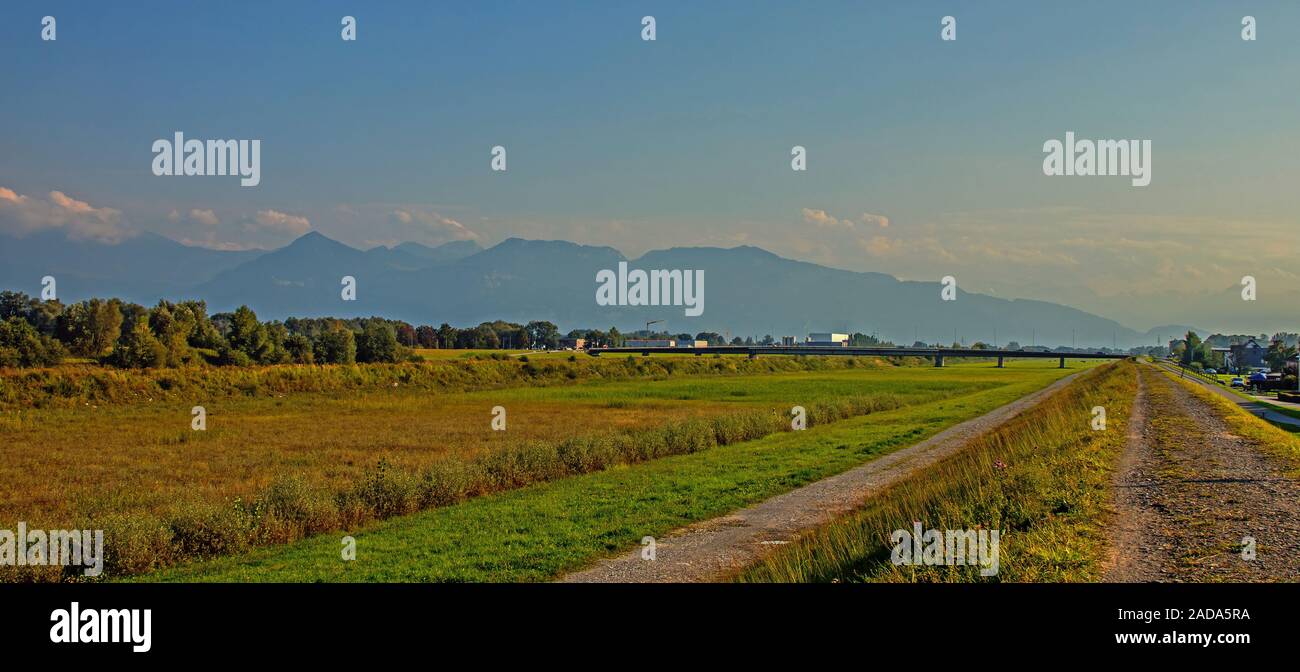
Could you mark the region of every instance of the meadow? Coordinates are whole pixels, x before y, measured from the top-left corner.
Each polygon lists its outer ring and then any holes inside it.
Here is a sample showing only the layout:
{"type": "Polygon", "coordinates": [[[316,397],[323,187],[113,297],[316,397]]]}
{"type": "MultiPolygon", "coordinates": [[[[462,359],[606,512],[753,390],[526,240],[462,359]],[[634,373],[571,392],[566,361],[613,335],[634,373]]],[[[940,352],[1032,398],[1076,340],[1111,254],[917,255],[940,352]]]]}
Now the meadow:
{"type": "MultiPolygon", "coordinates": [[[[645,535],[658,536],[684,524],[715,517],[830,475],[924,439],[953,424],[973,418],[1040,388],[1075,370],[1062,370],[1033,361],[1000,370],[978,365],[944,368],[888,368],[864,370],[795,382],[743,378],[744,389],[790,403],[785,385],[819,387],[831,393],[841,384],[881,391],[877,396],[926,390],[906,403],[810,426],[805,432],[782,431],[686,453],[611,465],[591,473],[577,474],[293,542],[188,564],[139,577],[147,581],[543,581],[632,547],[645,535]],[[339,546],[343,533],[356,538],[357,560],[341,562],[339,546]],[[935,393],[951,384],[954,394],[935,393]]],[[[673,391],[654,392],[644,385],[632,387],[650,398],[672,397],[673,391]]]]}
{"type": "MultiPolygon", "coordinates": [[[[106,529],[110,577],[149,572],[187,561],[236,554],[436,507],[454,508],[476,498],[528,486],[760,440],[789,430],[791,406],[805,406],[812,427],[914,407],[930,409],[948,399],[978,398],[983,392],[1022,395],[1066,373],[1040,362],[1022,362],[1000,371],[982,363],[937,369],[850,358],[576,358],[560,353],[514,356],[491,353],[462,353],[417,364],[264,367],[250,371],[196,370],[105,371],[77,365],[44,371],[8,372],[1,378],[10,389],[0,422],[5,438],[0,477],[13,486],[0,493],[0,520],[23,521],[34,527],[106,529]],[[191,407],[198,402],[207,408],[207,430],[191,430],[191,407]],[[492,431],[493,407],[506,409],[506,431],[492,431]],[[32,381],[64,381],[62,385],[30,385],[32,381]]],[[[7,579],[59,579],[59,575],[31,572],[7,579]]]]}

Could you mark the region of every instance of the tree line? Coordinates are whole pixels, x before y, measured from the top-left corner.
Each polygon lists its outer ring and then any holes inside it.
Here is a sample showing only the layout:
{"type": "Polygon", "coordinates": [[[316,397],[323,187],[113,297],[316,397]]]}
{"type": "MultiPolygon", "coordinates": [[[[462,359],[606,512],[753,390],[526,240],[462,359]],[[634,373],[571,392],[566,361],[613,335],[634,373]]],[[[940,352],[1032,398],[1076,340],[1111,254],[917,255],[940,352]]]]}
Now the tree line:
{"type": "MultiPolygon", "coordinates": [[[[151,308],[122,300],[95,298],[67,305],[56,300],[42,301],[20,292],[0,291],[0,367],[34,367],[55,365],[68,356],[94,359],[104,364],[126,368],[174,367],[202,363],[237,366],[294,363],[347,364],[357,362],[395,362],[416,358],[413,348],[469,349],[524,348],[558,349],[562,338],[557,326],[547,320],[521,324],[496,320],[467,328],[413,324],[384,318],[289,318],[283,321],[260,321],[253,310],[244,305],[233,312],[209,315],[205,301],[161,301],[151,308]]],[[[622,345],[623,335],[613,327],[608,331],[581,329],[568,333],[569,338],[585,338],[590,346],[622,345]]]]}
{"type": "Polygon", "coordinates": [[[1223,369],[1225,364],[1224,352],[1215,352],[1214,348],[1222,348],[1237,344],[1243,343],[1252,338],[1262,345],[1267,344],[1264,356],[1264,362],[1273,371],[1283,371],[1287,361],[1295,359],[1300,343],[1300,334],[1288,332],[1279,332],[1270,337],[1266,334],[1252,335],[1232,335],[1214,334],[1202,340],[1195,331],[1188,331],[1182,339],[1175,343],[1171,353],[1184,366],[1200,369],[1205,368],[1223,369]]]}

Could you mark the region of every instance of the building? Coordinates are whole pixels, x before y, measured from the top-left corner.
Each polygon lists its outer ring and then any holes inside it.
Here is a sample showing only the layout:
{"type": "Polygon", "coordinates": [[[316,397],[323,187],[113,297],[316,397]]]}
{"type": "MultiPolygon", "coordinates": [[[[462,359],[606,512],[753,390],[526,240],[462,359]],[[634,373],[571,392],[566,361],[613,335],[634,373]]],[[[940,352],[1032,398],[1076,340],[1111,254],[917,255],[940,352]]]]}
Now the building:
{"type": "Polygon", "coordinates": [[[1267,347],[1261,345],[1253,338],[1249,338],[1243,343],[1230,345],[1229,348],[1232,360],[1232,366],[1240,370],[1258,368],[1267,366],[1266,361],[1267,347]]]}
{"type": "Polygon", "coordinates": [[[815,332],[809,334],[807,339],[805,345],[809,346],[834,347],[847,347],[850,338],[848,334],[815,332]]]}
{"type": "Polygon", "coordinates": [[[796,337],[792,336],[781,336],[781,345],[785,347],[792,347],[797,345],[796,337]]]}
{"type": "Polygon", "coordinates": [[[586,349],[587,343],[587,339],[583,338],[559,338],[559,347],[569,349],[581,350],[586,349]]]}
{"type": "Polygon", "coordinates": [[[649,348],[676,347],[676,341],[672,339],[625,339],[624,343],[625,347],[634,348],[640,347],[649,348]]]}
{"type": "Polygon", "coordinates": [[[709,347],[709,342],[706,340],[695,340],[691,342],[693,343],[692,347],[697,348],[705,348],[709,347]]]}

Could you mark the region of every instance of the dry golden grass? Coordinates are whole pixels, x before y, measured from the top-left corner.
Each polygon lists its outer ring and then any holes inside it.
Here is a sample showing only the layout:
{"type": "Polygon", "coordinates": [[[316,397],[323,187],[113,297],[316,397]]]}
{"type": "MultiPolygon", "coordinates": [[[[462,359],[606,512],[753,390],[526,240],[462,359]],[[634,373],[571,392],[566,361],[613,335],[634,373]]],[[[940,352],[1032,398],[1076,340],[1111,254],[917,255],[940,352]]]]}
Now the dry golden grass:
{"type": "Polygon", "coordinates": [[[720,402],[650,403],[613,407],[607,402],[524,399],[515,391],[434,396],[415,391],[356,394],[341,399],[315,394],[273,399],[236,399],[207,404],[207,431],[191,431],[191,405],[175,403],[50,410],[4,421],[5,446],[0,464],[0,481],[10,485],[0,492],[0,521],[20,518],[34,525],[64,526],[83,513],[105,510],[159,513],[180,499],[220,501],[251,497],[287,471],[301,475],[309,485],[338,490],[382,459],[403,470],[418,470],[450,454],[464,459],[517,441],[561,439],[596,430],[635,430],[682,419],[720,414],[738,404],[720,402]],[[491,409],[497,404],[507,408],[507,431],[490,431],[491,409]]]}
{"type": "Polygon", "coordinates": [[[144,571],[185,559],[234,552],[246,546],[284,542],[350,523],[395,515],[535,482],[762,436],[779,430],[793,404],[806,405],[815,423],[1002,386],[1020,377],[1011,370],[878,367],[858,360],[687,358],[679,362],[618,359],[577,363],[578,378],[567,376],[571,361],[552,363],[496,360],[450,365],[408,364],[355,367],[274,367],[253,372],[222,369],[131,372],[76,370],[7,380],[67,380],[63,397],[47,389],[16,393],[48,400],[43,406],[0,409],[0,477],[8,486],[0,492],[0,521],[24,521],[33,529],[105,528],[112,534],[113,573],[144,571]],[[207,408],[207,431],[192,431],[190,408],[197,404],[207,408]],[[506,408],[508,430],[491,431],[492,407],[506,408]],[[85,381],[105,378],[110,382],[99,392],[85,381]],[[455,388],[480,384],[491,389],[464,391],[455,388]],[[229,386],[247,385],[245,393],[230,393],[229,386]]]}

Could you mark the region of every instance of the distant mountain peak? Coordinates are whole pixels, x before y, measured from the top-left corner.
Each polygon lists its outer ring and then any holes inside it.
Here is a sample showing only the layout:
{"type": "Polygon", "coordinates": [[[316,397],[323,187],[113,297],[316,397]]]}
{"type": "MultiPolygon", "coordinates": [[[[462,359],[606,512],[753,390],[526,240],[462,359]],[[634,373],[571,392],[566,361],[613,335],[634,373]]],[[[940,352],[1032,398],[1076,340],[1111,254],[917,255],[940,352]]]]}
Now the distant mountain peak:
{"type": "Polygon", "coordinates": [[[294,240],[282,249],[320,249],[347,250],[355,252],[360,252],[357,249],[322,234],[314,230],[311,230],[294,240]]]}

